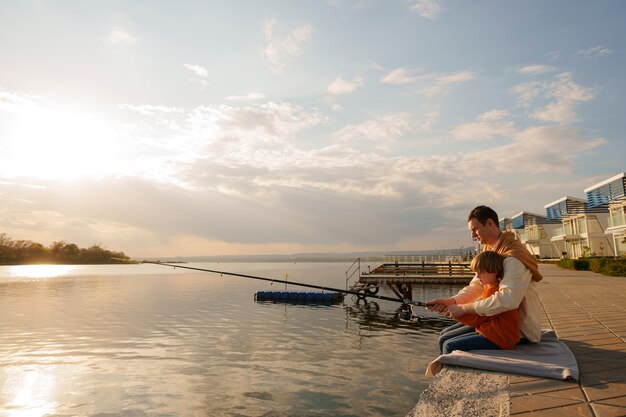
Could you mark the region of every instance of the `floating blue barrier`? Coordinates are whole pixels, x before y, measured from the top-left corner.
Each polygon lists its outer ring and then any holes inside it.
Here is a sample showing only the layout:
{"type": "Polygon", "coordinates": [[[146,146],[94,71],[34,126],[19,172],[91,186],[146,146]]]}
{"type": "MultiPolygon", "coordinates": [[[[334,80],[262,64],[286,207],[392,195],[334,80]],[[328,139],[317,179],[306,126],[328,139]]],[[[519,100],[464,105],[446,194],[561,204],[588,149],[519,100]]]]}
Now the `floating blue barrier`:
{"type": "Polygon", "coordinates": [[[263,302],[263,301],[280,302],[311,304],[329,304],[343,301],[343,294],[336,292],[328,292],[324,293],[320,292],[299,292],[277,291],[257,291],[254,296],[256,301],[263,302]]]}

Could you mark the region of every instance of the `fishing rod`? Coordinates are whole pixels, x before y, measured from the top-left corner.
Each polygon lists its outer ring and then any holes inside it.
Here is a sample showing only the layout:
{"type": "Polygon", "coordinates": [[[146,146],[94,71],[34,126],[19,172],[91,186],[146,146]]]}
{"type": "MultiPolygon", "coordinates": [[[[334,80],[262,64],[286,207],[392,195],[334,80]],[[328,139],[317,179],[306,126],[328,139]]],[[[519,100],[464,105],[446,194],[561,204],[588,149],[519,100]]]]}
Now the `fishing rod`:
{"type": "Polygon", "coordinates": [[[403,299],[371,294],[364,292],[354,291],[317,285],[270,278],[244,274],[200,268],[167,263],[143,260],[141,263],[152,264],[197,271],[213,273],[218,274],[265,281],[272,283],[282,283],[297,286],[318,289],[325,291],[331,291],[346,294],[355,295],[360,298],[372,298],[400,303],[410,305],[425,307],[429,305],[423,302],[415,301],[408,299],[403,299]]]}

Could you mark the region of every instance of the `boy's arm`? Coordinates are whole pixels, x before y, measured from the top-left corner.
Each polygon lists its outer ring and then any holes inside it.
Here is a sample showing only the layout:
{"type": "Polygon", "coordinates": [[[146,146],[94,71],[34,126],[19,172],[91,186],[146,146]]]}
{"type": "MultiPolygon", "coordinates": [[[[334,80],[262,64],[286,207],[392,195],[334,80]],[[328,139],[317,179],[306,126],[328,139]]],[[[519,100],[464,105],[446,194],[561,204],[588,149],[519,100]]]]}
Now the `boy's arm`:
{"type": "Polygon", "coordinates": [[[504,275],[499,285],[499,290],[489,297],[473,303],[473,309],[475,313],[481,316],[492,316],[500,313],[518,308],[525,294],[531,279],[531,272],[526,268],[522,262],[513,257],[507,257],[504,261],[504,275]]]}

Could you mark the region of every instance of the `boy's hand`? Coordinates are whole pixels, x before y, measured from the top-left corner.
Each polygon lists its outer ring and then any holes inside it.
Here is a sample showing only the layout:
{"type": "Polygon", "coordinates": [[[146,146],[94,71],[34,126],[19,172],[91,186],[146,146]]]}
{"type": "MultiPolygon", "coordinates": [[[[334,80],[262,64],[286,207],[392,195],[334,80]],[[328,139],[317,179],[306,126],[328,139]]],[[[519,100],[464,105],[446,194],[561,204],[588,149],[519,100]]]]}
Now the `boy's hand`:
{"type": "Polygon", "coordinates": [[[434,299],[427,302],[427,310],[431,311],[435,311],[440,313],[444,313],[445,310],[448,306],[456,304],[456,300],[453,298],[446,298],[444,299],[434,299]]]}

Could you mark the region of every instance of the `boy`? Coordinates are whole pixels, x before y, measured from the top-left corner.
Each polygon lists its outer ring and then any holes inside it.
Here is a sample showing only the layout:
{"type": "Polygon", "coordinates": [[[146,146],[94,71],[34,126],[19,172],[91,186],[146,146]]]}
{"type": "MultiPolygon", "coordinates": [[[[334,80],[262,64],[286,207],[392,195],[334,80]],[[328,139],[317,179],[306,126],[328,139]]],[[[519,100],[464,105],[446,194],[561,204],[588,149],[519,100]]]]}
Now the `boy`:
{"type": "MultiPolygon", "coordinates": [[[[480,316],[476,314],[465,314],[455,318],[460,323],[445,330],[438,341],[441,352],[445,354],[450,353],[454,350],[501,349],[513,349],[520,339],[520,326],[518,310],[514,309],[492,316],[480,316]]],[[[499,282],[502,278],[504,269],[502,256],[495,252],[485,251],[476,256],[472,261],[470,267],[476,274],[484,288],[481,299],[485,299],[498,291],[499,282]]],[[[454,316],[459,306],[453,304],[447,307],[445,312],[449,315],[454,316]]]]}

